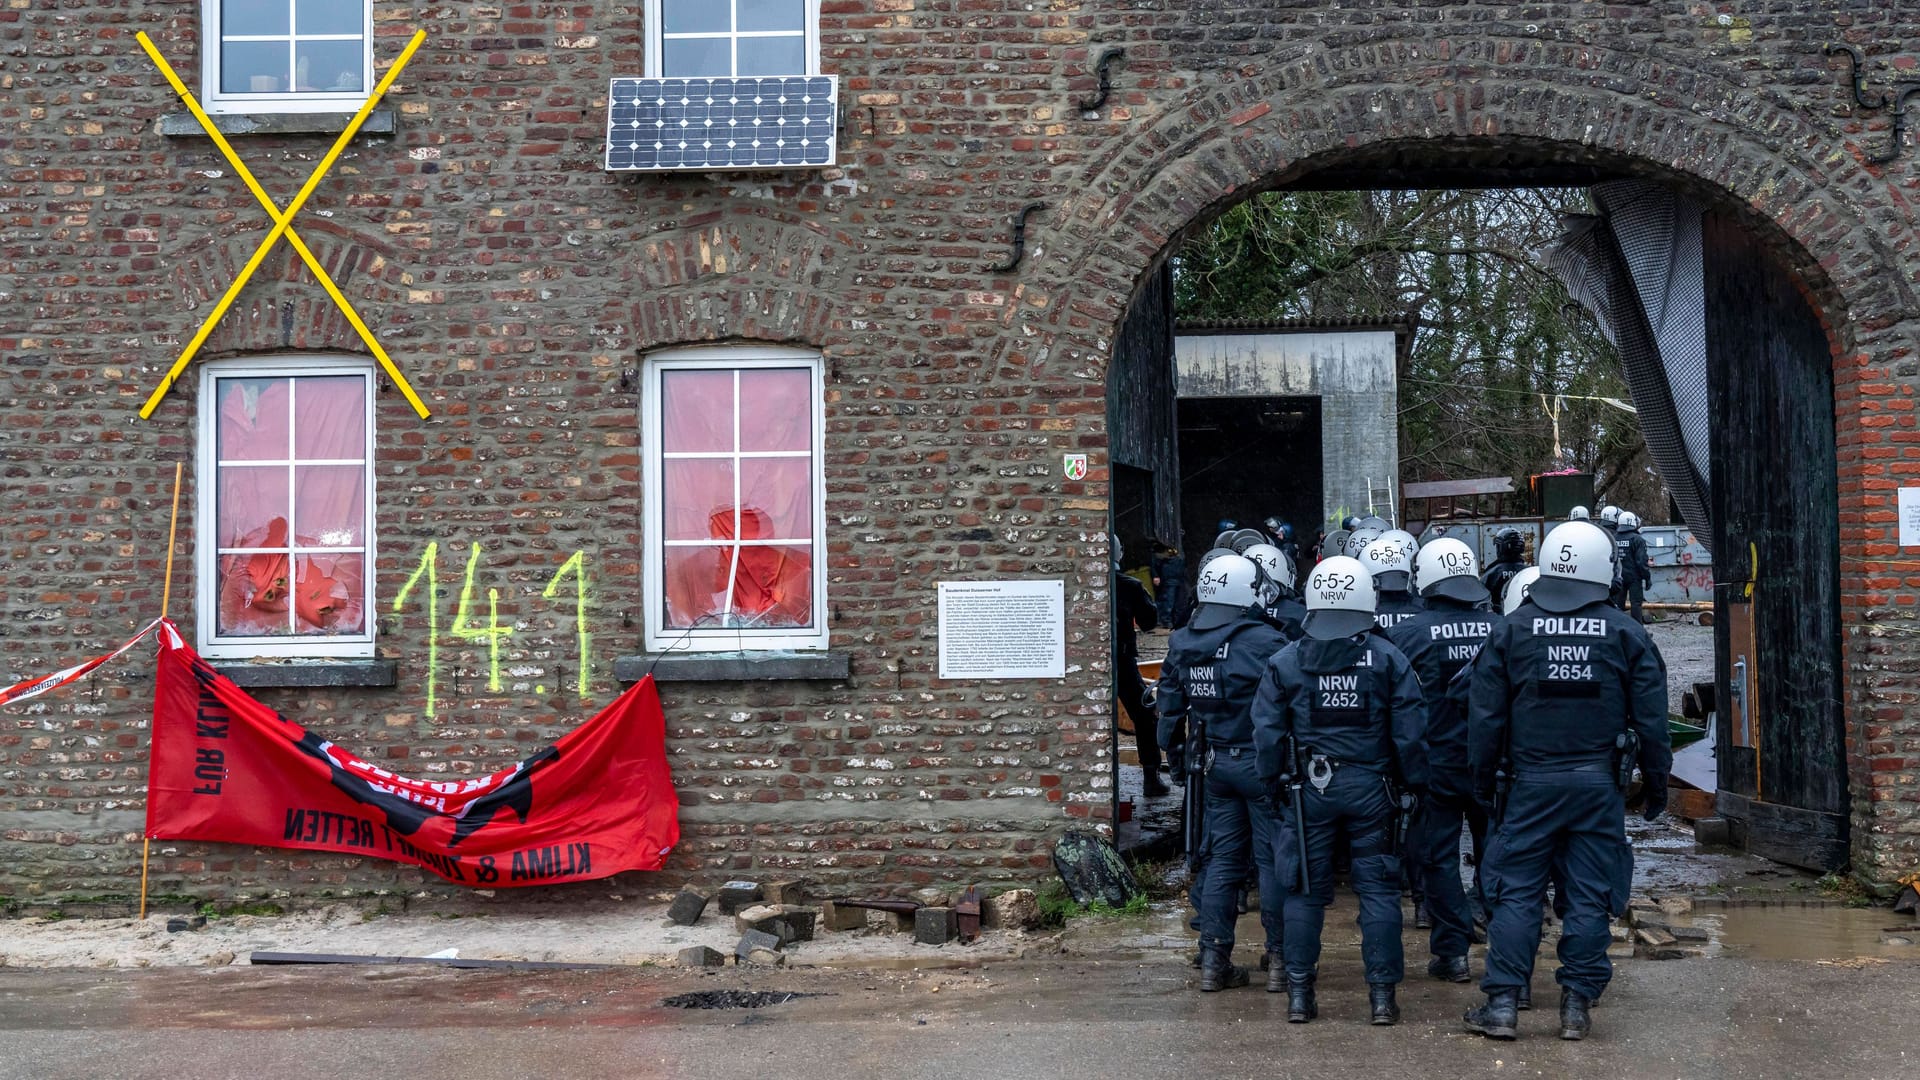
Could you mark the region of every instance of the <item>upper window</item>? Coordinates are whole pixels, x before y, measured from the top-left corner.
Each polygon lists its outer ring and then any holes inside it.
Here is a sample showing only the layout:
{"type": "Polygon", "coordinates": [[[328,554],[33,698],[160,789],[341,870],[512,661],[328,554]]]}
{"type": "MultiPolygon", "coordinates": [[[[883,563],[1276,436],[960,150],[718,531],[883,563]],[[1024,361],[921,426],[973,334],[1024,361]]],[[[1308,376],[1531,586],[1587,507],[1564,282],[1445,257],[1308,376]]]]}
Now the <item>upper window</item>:
{"type": "Polygon", "coordinates": [[[779,76],[818,74],[818,0],[647,0],[647,72],[650,77],[779,76]]]}
{"type": "Polygon", "coordinates": [[[373,634],[373,376],[369,364],[342,358],[306,358],[294,360],[209,362],[203,365],[198,479],[197,612],[202,652],[213,658],[372,656],[373,634]]]}
{"type": "Polygon", "coordinates": [[[695,348],[656,354],[648,359],[644,386],[646,643],[649,650],[825,649],[828,641],[825,603],[821,361],[817,353],[775,348],[695,348]]]}
{"type": "Polygon", "coordinates": [[[372,44],[372,0],[204,0],[204,101],[211,112],[317,112],[357,110],[366,99],[373,81],[372,44]]]}

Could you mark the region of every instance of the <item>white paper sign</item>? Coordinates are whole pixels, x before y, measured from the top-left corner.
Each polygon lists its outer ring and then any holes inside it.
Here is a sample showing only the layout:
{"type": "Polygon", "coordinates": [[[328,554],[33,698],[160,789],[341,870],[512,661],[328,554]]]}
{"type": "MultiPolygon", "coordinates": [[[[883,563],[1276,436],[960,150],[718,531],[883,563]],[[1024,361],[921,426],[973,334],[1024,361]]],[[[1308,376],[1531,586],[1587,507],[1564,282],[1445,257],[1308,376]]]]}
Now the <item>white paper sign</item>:
{"type": "Polygon", "coordinates": [[[1913,547],[1920,546],[1920,487],[1902,487],[1898,492],[1899,545],[1903,547],[1913,547]]]}
{"type": "Polygon", "coordinates": [[[940,581],[938,602],[940,679],[1059,679],[1065,676],[1064,585],[1061,580],[940,581]]]}

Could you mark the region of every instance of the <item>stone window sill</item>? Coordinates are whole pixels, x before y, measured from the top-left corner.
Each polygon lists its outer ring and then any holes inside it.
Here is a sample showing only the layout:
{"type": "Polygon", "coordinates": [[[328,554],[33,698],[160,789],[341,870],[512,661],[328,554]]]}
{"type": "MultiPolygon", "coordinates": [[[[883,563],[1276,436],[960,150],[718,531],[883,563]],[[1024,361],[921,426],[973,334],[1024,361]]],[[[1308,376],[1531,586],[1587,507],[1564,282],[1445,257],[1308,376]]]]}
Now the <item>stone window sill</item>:
{"type": "MultiPolygon", "coordinates": [[[[326,112],[322,113],[260,113],[246,114],[226,113],[208,114],[223,136],[327,134],[335,136],[347,129],[354,112],[326,112]]],[[[157,132],[166,137],[206,137],[206,133],[189,111],[162,115],[157,122],[157,132]]],[[[358,131],[363,135],[393,135],[397,130],[396,113],[390,108],[375,108],[358,131]]]]}
{"type": "Polygon", "coordinates": [[[267,662],[263,661],[210,661],[217,671],[242,688],[337,688],[352,687],[389,688],[397,685],[397,661],[374,659],[366,660],[267,662]]]}
{"type": "Polygon", "coordinates": [[[720,682],[797,680],[846,681],[850,676],[850,653],[836,651],[770,651],[766,652],[730,652],[647,654],[615,658],[615,678],[624,684],[639,682],[651,669],[657,682],[720,682]]]}

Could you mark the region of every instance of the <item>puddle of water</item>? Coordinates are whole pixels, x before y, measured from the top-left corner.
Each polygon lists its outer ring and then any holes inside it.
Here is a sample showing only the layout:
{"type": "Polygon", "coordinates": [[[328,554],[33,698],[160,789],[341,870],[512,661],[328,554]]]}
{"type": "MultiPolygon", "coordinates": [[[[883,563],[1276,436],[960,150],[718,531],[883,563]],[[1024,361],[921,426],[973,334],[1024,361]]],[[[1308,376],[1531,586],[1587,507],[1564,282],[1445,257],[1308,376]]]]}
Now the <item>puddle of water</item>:
{"type": "Polygon", "coordinates": [[[687,993],[668,997],[662,1001],[662,1005],[673,1008],[701,1010],[724,1009],[754,1009],[781,1004],[803,997],[820,996],[810,993],[766,991],[715,990],[687,993]]]}
{"type": "Polygon", "coordinates": [[[1864,957],[1920,960],[1920,927],[1909,926],[1910,920],[1884,909],[1832,907],[1748,906],[1716,911],[1697,911],[1688,917],[1674,919],[1675,924],[1689,924],[1705,929],[1712,938],[1706,954],[1748,959],[1849,961],[1864,957]]]}

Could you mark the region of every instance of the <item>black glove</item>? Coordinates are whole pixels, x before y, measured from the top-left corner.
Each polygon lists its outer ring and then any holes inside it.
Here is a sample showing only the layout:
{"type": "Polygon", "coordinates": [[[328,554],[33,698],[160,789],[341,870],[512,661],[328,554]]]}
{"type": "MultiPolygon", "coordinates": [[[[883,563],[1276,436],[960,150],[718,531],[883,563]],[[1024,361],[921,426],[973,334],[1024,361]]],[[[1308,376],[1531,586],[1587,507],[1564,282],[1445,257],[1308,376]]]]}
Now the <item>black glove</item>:
{"type": "Polygon", "coordinates": [[[1184,742],[1178,742],[1167,746],[1164,750],[1165,755],[1171,774],[1175,776],[1186,776],[1186,766],[1184,742]]]}
{"type": "Polygon", "coordinates": [[[1658,818],[1666,809],[1668,802],[1668,791],[1665,777],[1659,777],[1657,784],[1650,779],[1642,784],[1645,795],[1645,804],[1642,812],[1643,820],[1650,822],[1658,818]]]}

